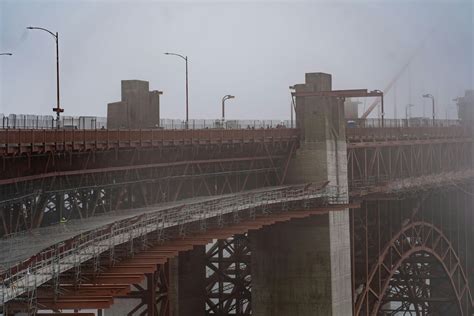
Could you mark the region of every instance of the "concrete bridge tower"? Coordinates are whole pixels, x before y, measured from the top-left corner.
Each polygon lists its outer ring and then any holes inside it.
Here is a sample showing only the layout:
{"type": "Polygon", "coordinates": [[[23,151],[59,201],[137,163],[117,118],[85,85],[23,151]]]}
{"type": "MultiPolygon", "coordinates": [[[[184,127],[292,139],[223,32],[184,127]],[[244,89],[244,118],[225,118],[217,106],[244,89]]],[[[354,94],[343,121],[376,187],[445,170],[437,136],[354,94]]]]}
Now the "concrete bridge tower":
{"type": "MultiPolygon", "coordinates": [[[[332,211],[327,215],[314,218],[273,225],[250,234],[252,251],[252,310],[255,315],[263,316],[272,315],[352,315],[349,210],[332,211]]],[[[321,92],[332,91],[331,75],[323,73],[307,73],[305,83],[295,85],[296,105],[296,126],[301,130],[301,144],[290,164],[288,174],[288,183],[328,183],[328,187],[333,187],[347,198],[348,187],[344,108],[344,99],[325,95],[321,92]]]]}

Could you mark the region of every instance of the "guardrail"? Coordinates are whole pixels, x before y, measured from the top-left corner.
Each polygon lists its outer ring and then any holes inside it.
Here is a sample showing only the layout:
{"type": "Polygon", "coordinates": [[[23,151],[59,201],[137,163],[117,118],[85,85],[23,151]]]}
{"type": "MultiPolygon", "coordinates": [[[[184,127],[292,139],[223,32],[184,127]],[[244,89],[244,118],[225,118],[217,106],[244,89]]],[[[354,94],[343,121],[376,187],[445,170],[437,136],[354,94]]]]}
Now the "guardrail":
{"type": "MultiPolygon", "coordinates": [[[[280,120],[276,119],[262,120],[225,120],[224,122],[220,119],[190,119],[186,127],[186,122],[180,119],[168,119],[164,118],[159,120],[156,125],[156,128],[177,130],[182,129],[247,129],[278,128],[282,127],[291,128],[295,127],[295,122],[290,120],[280,120]]],[[[50,115],[12,114],[6,115],[0,113],[0,129],[57,129],[57,123],[55,117],[50,115]]],[[[456,119],[437,119],[433,122],[431,118],[420,118],[398,119],[384,119],[383,126],[387,128],[428,127],[436,126],[441,127],[456,126],[460,124],[460,120],[456,119]]],[[[61,129],[86,129],[91,130],[96,129],[107,128],[107,117],[93,116],[61,116],[59,125],[61,129]]],[[[382,127],[382,120],[377,118],[370,118],[366,119],[347,119],[348,125],[354,125],[358,127],[369,128],[377,128],[382,127]]]]}
{"type": "Polygon", "coordinates": [[[376,127],[372,128],[356,127],[346,129],[346,137],[349,142],[370,141],[404,140],[417,139],[452,138],[473,137],[473,127],[461,126],[435,127],[430,127],[406,127],[402,128],[386,127],[382,128],[376,127]]]}
{"type": "MultiPolygon", "coordinates": [[[[57,128],[57,122],[55,117],[51,115],[42,115],[20,114],[13,114],[5,115],[0,113],[0,128],[5,129],[53,129],[57,128]]],[[[60,126],[64,128],[73,129],[95,129],[106,128],[107,124],[107,117],[87,116],[61,116],[60,121],[60,126]]]]}
{"type": "MultiPolygon", "coordinates": [[[[190,119],[187,126],[184,120],[176,119],[166,119],[160,119],[157,123],[156,127],[162,129],[214,129],[218,128],[231,129],[254,129],[267,128],[292,127],[291,120],[225,120],[224,122],[220,119],[190,119]]],[[[0,113],[0,129],[57,129],[57,122],[55,117],[51,115],[12,114],[6,115],[0,113]]],[[[91,116],[61,116],[59,123],[60,128],[69,129],[86,129],[91,130],[96,129],[107,128],[107,117],[91,116]]]]}
{"type": "MultiPolygon", "coordinates": [[[[57,280],[59,274],[73,268],[77,268],[85,261],[96,258],[102,253],[111,250],[116,246],[145,236],[154,232],[160,239],[163,234],[163,230],[170,227],[179,226],[181,232],[183,226],[191,222],[200,222],[201,230],[206,230],[208,219],[222,219],[224,215],[233,214],[234,221],[239,219],[239,212],[250,209],[263,208],[263,214],[273,205],[298,201],[304,201],[309,206],[309,202],[316,199],[324,199],[324,204],[344,204],[348,202],[347,192],[340,192],[337,187],[315,188],[308,185],[281,187],[273,189],[259,190],[223,197],[215,197],[201,202],[184,204],[167,208],[144,209],[143,213],[113,222],[72,236],[68,239],[54,242],[47,248],[33,255],[29,258],[17,264],[11,266],[1,273],[0,304],[4,304],[16,297],[34,290],[39,286],[51,280],[57,280]]],[[[54,234],[50,234],[49,238],[54,239],[54,234]]],[[[60,225],[55,229],[62,229],[60,225]]]]}
{"type": "Polygon", "coordinates": [[[378,128],[382,127],[389,128],[396,128],[419,127],[441,127],[456,126],[460,124],[460,120],[456,119],[436,119],[433,124],[433,120],[431,118],[421,117],[415,117],[407,119],[384,119],[383,124],[381,118],[354,119],[347,119],[349,125],[354,124],[359,127],[368,128],[378,128]]]}

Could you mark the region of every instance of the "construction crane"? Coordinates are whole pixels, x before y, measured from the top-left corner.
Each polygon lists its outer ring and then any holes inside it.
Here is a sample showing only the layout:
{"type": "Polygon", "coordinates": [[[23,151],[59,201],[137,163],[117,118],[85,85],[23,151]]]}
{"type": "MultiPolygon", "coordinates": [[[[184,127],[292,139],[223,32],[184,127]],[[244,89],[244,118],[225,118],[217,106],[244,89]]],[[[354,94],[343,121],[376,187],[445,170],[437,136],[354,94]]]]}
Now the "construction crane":
{"type": "MultiPolygon", "coordinates": [[[[395,83],[408,67],[409,66],[411,61],[414,57],[415,56],[412,56],[409,61],[405,64],[404,65],[396,75],[383,90],[383,94],[387,94],[395,83]]],[[[380,99],[376,99],[363,114],[362,113],[361,119],[366,119],[370,113],[374,110],[381,100],[380,99]]]]}
{"type": "MultiPolygon", "coordinates": [[[[383,91],[384,94],[387,94],[396,82],[409,66],[412,61],[418,54],[422,49],[427,40],[433,33],[435,29],[433,28],[429,34],[425,39],[410,56],[405,64],[403,64],[402,68],[398,71],[394,77],[385,88],[383,91]]],[[[380,99],[376,99],[363,114],[362,113],[361,119],[366,119],[381,101],[380,99]]]]}

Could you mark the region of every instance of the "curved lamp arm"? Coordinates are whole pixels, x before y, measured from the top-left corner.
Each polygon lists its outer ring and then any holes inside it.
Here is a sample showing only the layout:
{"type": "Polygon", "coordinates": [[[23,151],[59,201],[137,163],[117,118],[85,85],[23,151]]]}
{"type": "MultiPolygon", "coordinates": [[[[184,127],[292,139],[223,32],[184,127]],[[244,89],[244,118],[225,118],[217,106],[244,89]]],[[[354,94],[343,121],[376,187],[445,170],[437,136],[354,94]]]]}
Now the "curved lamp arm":
{"type": "Polygon", "coordinates": [[[53,36],[57,41],[58,37],[57,33],[55,34],[51,31],[47,29],[40,27],[34,27],[31,26],[27,27],[27,29],[32,30],[41,30],[47,32],[53,36]]]}
{"type": "Polygon", "coordinates": [[[174,53],[165,52],[164,54],[167,55],[177,56],[181,58],[186,61],[187,61],[187,55],[186,57],[180,54],[174,53]]]}

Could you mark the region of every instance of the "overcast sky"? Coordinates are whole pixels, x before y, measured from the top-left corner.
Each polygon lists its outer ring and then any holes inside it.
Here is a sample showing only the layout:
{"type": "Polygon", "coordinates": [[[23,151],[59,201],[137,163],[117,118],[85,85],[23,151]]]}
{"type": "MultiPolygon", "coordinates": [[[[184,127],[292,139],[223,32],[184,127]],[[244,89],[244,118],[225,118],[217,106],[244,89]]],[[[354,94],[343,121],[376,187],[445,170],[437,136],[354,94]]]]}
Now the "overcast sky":
{"type": "MultiPolygon", "coordinates": [[[[413,115],[421,115],[424,108],[429,116],[429,101],[420,97],[424,93],[432,93],[437,100],[439,116],[445,117],[445,107],[454,105],[453,98],[464,94],[465,89],[473,88],[474,59],[474,1],[299,1],[274,2],[270,1],[169,2],[153,1],[42,1],[0,0],[0,52],[12,52],[14,56],[0,56],[0,113],[22,113],[51,114],[55,101],[55,54],[54,40],[49,34],[38,31],[27,31],[26,26],[41,26],[60,33],[61,101],[67,115],[106,115],[106,103],[120,100],[120,79],[148,80],[152,90],[162,90],[161,115],[167,118],[183,118],[185,109],[184,60],[162,54],[167,51],[189,56],[190,118],[216,118],[220,116],[220,100],[224,94],[236,94],[236,99],[228,101],[226,112],[228,118],[289,119],[289,86],[304,81],[304,72],[325,72],[333,74],[333,89],[383,89],[416,50],[416,55],[393,89],[386,94],[387,117],[393,117],[395,103],[399,117],[404,114],[406,104],[414,103],[413,115]]],[[[456,112],[452,107],[448,116],[453,116],[456,112]]]]}

